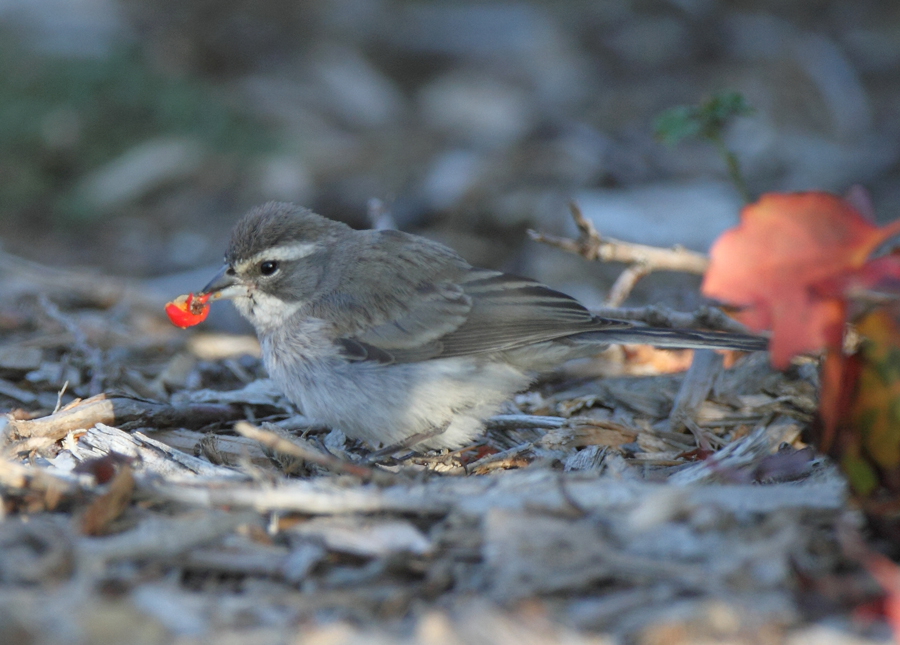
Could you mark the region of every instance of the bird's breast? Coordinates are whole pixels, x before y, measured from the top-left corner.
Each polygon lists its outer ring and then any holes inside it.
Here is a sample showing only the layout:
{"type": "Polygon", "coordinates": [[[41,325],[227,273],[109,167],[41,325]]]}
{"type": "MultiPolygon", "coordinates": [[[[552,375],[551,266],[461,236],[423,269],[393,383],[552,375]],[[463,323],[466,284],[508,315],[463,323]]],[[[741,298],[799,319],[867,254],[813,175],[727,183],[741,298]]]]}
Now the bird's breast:
{"type": "Polygon", "coordinates": [[[312,364],[333,360],[339,357],[338,350],[334,343],[334,333],[330,325],[324,320],[313,318],[297,319],[296,317],[288,320],[283,324],[274,326],[264,331],[258,331],[264,362],[271,375],[273,371],[281,371],[285,369],[294,369],[305,364],[312,364]]]}

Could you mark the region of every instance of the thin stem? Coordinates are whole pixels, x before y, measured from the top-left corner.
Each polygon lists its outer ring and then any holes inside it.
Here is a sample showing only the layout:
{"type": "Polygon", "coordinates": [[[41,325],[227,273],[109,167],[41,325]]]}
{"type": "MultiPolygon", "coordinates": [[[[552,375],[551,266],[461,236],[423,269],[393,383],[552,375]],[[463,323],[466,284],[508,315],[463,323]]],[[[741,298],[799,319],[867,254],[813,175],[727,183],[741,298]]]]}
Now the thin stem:
{"type": "Polygon", "coordinates": [[[729,178],[741,196],[744,203],[747,204],[751,202],[751,197],[740,169],[740,164],[735,154],[727,148],[720,134],[716,133],[710,137],[720,155],[725,161],[729,178]]]}

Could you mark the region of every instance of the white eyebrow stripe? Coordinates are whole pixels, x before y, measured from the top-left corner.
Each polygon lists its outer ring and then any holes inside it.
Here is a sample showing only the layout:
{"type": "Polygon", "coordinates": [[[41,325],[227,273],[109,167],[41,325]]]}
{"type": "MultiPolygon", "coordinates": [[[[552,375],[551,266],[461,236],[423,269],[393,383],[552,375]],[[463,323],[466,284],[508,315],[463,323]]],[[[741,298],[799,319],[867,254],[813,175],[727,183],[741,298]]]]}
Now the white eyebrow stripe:
{"type": "Polygon", "coordinates": [[[253,265],[265,261],[286,261],[297,260],[308,256],[320,248],[319,244],[311,242],[300,242],[289,245],[279,246],[258,253],[240,264],[253,265]]]}

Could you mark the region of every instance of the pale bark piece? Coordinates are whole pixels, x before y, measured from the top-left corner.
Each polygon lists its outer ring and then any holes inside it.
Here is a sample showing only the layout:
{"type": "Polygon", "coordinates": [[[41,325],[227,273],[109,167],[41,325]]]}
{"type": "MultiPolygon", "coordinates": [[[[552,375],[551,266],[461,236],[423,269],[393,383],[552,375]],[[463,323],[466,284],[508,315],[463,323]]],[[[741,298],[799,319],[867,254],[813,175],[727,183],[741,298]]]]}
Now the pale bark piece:
{"type": "Polygon", "coordinates": [[[39,368],[43,360],[43,351],[37,347],[30,347],[15,345],[0,346],[0,370],[18,372],[27,372],[39,368]]]}
{"type": "MultiPolygon", "coordinates": [[[[435,479],[415,485],[404,484],[384,487],[372,485],[345,487],[326,479],[283,481],[274,485],[257,486],[224,482],[215,488],[207,483],[194,485],[187,482],[176,485],[161,481],[144,483],[144,487],[167,499],[200,506],[228,505],[238,508],[254,508],[261,511],[278,511],[325,515],[394,512],[428,515],[443,515],[455,511],[467,516],[481,517],[493,509],[541,509],[545,512],[571,513],[573,503],[585,512],[603,512],[635,505],[648,494],[670,489],[671,484],[634,481],[621,481],[600,477],[595,473],[561,475],[557,472],[535,469],[505,472],[502,477],[452,477],[435,479]]],[[[841,508],[847,496],[846,483],[834,473],[813,482],[783,483],[762,486],[745,484],[706,486],[683,486],[678,490],[689,506],[713,504],[728,512],[761,513],[784,509],[802,509],[835,510],[841,508]]]]}
{"type": "Polygon", "coordinates": [[[269,379],[258,379],[240,389],[223,391],[206,389],[179,393],[175,400],[179,402],[194,404],[225,404],[248,405],[267,405],[284,408],[289,406],[281,390],[269,379]]]}
{"type": "Polygon", "coordinates": [[[409,522],[393,520],[377,520],[356,516],[320,518],[296,525],[290,529],[291,533],[319,541],[330,550],[366,557],[381,557],[397,553],[408,553],[416,555],[428,555],[432,550],[432,544],[425,535],[409,522]]]}
{"type": "Polygon", "coordinates": [[[711,350],[695,350],[691,365],[685,375],[669,417],[669,432],[677,432],[683,427],[687,427],[694,436],[698,446],[703,449],[710,449],[709,440],[696,424],[696,418],[700,408],[709,395],[716,380],[723,368],[723,360],[722,355],[711,350]]]}
{"type": "Polygon", "coordinates": [[[38,436],[60,440],[72,431],[89,429],[99,423],[120,426],[128,424],[144,427],[176,427],[199,428],[213,423],[237,419],[243,414],[239,409],[225,405],[198,405],[178,406],[132,398],[110,396],[106,394],[100,394],[63,409],[49,416],[31,420],[9,419],[9,426],[14,434],[22,438],[38,436]]]}
{"type": "Polygon", "coordinates": [[[76,544],[76,555],[84,562],[114,562],[136,558],[144,560],[174,557],[196,546],[214,541],[246,524],[259,525],[259,519],[255,514],[212,511],[189,513],[176,518],[151,517],[145,520],[135,528],[113,536],[98,538],[81,538],[76,544]]]}
{"type": "Polygon", "coordinates": [[[768,424],[761,426],[748,435],[731,443],[704,460],[691,465],[672,475],[669,480],[673,485],[693,485],[715,481],[739,481],[751,477],[751,472],[763,458],[774,453],[783,444],[790,444],[799,436],[803,427],[790,417],[779,417],[768,424]]]}
{"type": "Polygon", "coordinates": [[[69,451],[80,461],[98,458],[113,454],[129,458],[137,476],[151,474],[160,476],[169,482],[195,480],[200,477],[206,480],[212,479],[223,482],[247,480],[248,475],[227,467],[214,465],[207,461],[175,449],[138,432],[128,433],[116,428],[102,424],[98,424],[83,434],[69,451]]]}

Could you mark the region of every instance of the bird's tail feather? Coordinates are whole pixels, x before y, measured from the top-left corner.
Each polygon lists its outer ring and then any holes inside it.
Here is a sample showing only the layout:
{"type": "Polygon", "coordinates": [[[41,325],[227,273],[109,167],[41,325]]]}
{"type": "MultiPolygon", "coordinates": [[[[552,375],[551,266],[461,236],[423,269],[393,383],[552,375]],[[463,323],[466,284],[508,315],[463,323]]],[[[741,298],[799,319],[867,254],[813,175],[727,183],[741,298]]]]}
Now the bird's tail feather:
{"type": "Polygon", "coordinates": [[[768,349],[768,339],[761,337],[735,333],[681,329],[650,328],[632,327],[634,328],[601,330],[580,334],[576,337],[578,341],[599,342],[610,344],[645,344],[665,348],[700,349],[708,348],[717,349],[731,349],[745,351],[759,351],[768,349]]]}

